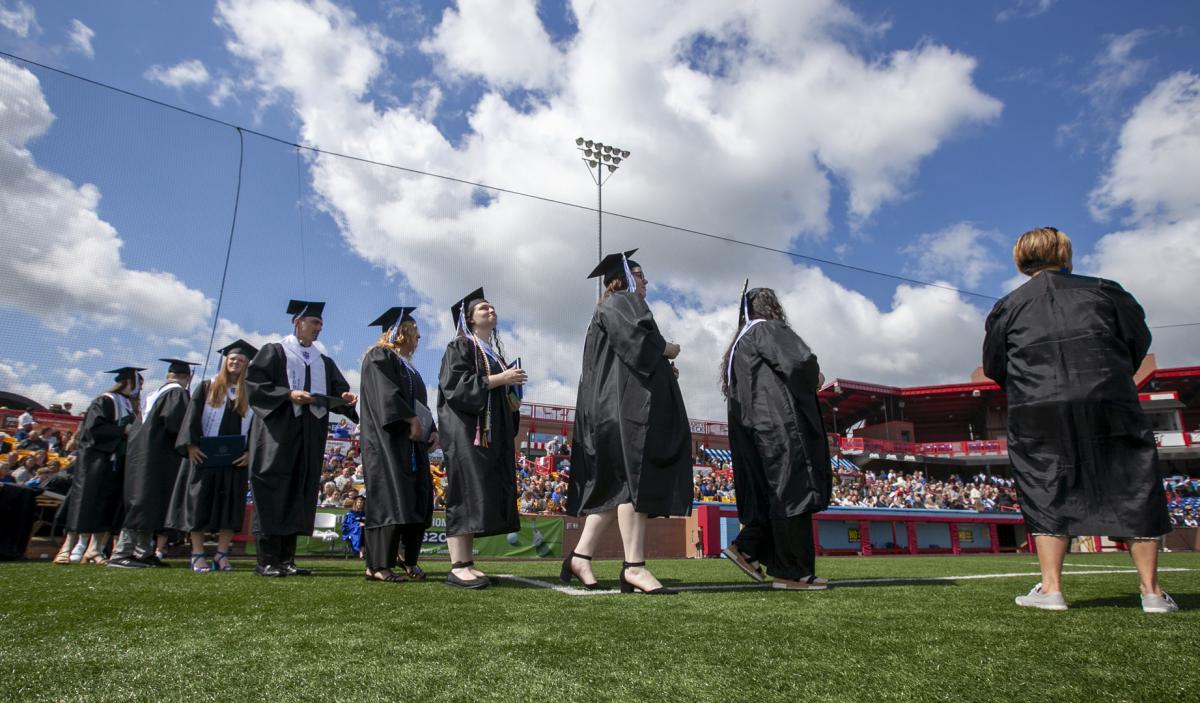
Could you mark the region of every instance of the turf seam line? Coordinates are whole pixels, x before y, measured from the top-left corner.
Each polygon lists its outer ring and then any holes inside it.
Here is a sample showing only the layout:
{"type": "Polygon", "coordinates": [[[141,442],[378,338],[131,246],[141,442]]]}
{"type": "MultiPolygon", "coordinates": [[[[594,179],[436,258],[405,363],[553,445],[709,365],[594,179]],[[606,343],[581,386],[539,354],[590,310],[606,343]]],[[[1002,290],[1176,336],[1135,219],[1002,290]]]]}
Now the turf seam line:
{"type": "MultiPolygon", "coordinates": [[[[934,577],[903,577],[833,580],[829,582],[830,587],[898,583],[913,583],[946,582],[1008,578],[1040,577],[1041,572],[1013,572],[1000,573],[934,577]]],[[[537,579],[509,574],[502,574],[497,577],[540,588],[551,590],[570,596],[588,596],[611,595],[619,593],[617,589],[590,590],[561,585],[537,579]]],[[[675,590],[684,591],[763,590],[772,590],[770,584],[722,584],[689,586],[685,585],[672,586],[675,590]]],[[[1121,574],[1137,574],[1137,569],[1122,567],[1110,568],[1085,565],[1092,570],[1080,571],[1064,571],[1063,576],[1079,576],[1121,574]]],[[[1196,572],[1200,569],[1177,567],[1159,567],[1158,572],[1196,572]]]]}

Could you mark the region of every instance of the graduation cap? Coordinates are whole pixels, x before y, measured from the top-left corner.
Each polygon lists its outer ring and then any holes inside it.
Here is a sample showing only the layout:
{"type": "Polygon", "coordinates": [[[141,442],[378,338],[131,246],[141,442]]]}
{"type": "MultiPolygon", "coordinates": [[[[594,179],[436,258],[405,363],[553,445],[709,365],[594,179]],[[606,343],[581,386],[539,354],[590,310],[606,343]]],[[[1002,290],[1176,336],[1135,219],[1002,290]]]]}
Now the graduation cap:
{"type": "Polygon", "coordinates": [[[389,343],[394,342],[398,333],[401,324],[406,321],[415,321],[411,314],[417,308],[413,307],[409,307],[393,306],[368,325],[369,326],[379,326],[384,330],[389,332],[389,343]]]}
{"type": "Polygon", "coordinates": [[[138,372],[146,370],[145,368],[128,366],[104,372],[107,373],[116,374],[116,382],[122,382],[128,380],[133,380],[137,378],[138,372]]]}
{"type": "Polygon", "coordinates": [[[390,308],[367,326],[378,326],[386,330],[396,325],[405,321],[414,320],[411,314],[417,307],[404,307],[396,306],[390,308]]]}
{"type": "Polygon", "coordinates": [[[454,304],[451,309],[453,319],[457,328],[465,332],[467,330],[465,314],[474,302],[484,300],[485,296],[483,288],[479,287],[465,296],[459,301],[454,304]]]}
{"type": "Polygon", "coordinates": [[[257,353],[258,349],[242,339],[238,339],[224,347],[217,350],[220,355],[224,356],[228,356],[232,354],[240,354],[252,359],[257,353]]]}
{"type": "Polygon", "coordinates": [[[289,301],[287,308],[287,314],[291,315],[293,319],[301,317],[315,317],[321,320],[325,303],[323,302],[296,300],[294,299],[289,301]]]}
{"type": "Polygon", "coordinates": [[[192,366],[198,366],[198,363],[172,358],[161,358],[158,360],[169,364],[168,369],[168,373],[179,374],[185,374],[192,375],[192,366]]]}
{"type": "Polygon", "coordinates": [[[640,265],[629,259],[637,250],[636,248],[627,251],[610,254],[603,258],[587,277],[589,279],[603,276],[603,282],[605,287],[614,280],[624,277],[629,291],[635,290],[635,283],[630,269],[640,265]]]}

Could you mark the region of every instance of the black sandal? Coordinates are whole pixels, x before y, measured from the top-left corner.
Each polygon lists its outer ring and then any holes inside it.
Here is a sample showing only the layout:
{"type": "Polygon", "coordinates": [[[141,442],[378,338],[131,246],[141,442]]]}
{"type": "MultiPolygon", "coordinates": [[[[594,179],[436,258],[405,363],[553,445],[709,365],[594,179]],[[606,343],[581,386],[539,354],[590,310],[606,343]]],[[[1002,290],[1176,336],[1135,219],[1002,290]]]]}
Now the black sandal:
{"type": "Polygon", "coordinates": [[[491,584],[491,580],[486,577],[481,578],[477,577],[472,579],[462,579],[458,577],[453,573],[453,569],[469,568],[475,564],[472,560],[465,562],[456,562],[452,563],[452,570],[447,574],[446,581],[447,585],[472,590],[485,588],[491,584]]]}
{"type": "Polygon", "coordinates": [[[584,587],[589,590],[595,590],[601,588],[598,582],[586,583],[579,575],[575,573],[571,567],[571,559],[576,558],[591,561],[593,557],[589,555],[582,555],[572,551],[563,561],[559,577],[561,582],[569,584],[573,577],[577,578],[584,587]]]}
{"type": "Polygon", "coordinates": [[[418,565],[414,564],[412,565],[404,565],[405,572],[410,580],[415,581],[424,581],[427,577],[426,573],[418,565]]]}
{"type": "Polygon", "coordinates": [[[676,590],[662,586],[656,589],[646,590],[638,586],[627,581],[625,577],[625,570],[629,568],[644,567],[646,561],[633,563],[629,562],[623,562],[620,577],[620,591],[625,594],[632,593],[639,591],[646,595],[672,595],[680,593],[676,590]]]}

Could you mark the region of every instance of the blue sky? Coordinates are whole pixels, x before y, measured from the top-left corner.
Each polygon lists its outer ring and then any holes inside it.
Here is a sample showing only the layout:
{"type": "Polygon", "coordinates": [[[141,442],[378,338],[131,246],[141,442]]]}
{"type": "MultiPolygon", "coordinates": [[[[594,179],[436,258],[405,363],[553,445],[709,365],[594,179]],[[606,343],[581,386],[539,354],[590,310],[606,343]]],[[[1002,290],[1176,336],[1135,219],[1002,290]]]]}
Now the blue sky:
{"type": "MultiPolygon", "coordinates": [[[[36,3],[0,0],[0,49],[248,128],[322,148],[590,205],[596,194],[570,143],[574,134],[611,140],[635,152],[604,190],[606,209],[997,296],[1017,283],[1007,254],[1017,233],[1051,223],[1073,236],[1077,271],[1116,278],[1135,292],[1156,325],[1196,322],[1200,192],[1180,165],[1200,158],[1200,87],[1195,3],[947,2],[840,4],[831,2],[671,3],[451,3],[228,0],[218,3],[36,3]]],[[[234,197],[238,151],[237,132],[21,63],[0,58],[0,139],[9,151],[0,163],[2,241],[23,265],[0,269],[0,300],[9,332],[0,353],[0,386],[47,402],[96,394],[102,369],[174,355],[203,355],[213,321],[234,197]]],[[[329,300],[324,343],[343,369],[354,371],[374,335],[364,324],[392,304],[419,304],[426,336],[417,364],[434,380],[454,296],[484,283],[506,322],[506,342],[532,372],[530,399],[571,403],[593,288],[583,278],[595,257],[595,214],[506,195],[480,199],[465,187],[338,159],[317,160],[281,144],[247,134],[237,227],[216,345],[243,332],[260,341],[288,331],[283,308],[290,296],[329,300]]],[[[720,417],[714,367],[731,334],[741,277],[780,289],[797,329],[817,351],[828,374],[897,385],[963,380],[976,365],[988,300],[899,285],[894,280],[803,262],[609,217],[605,249],[640,246],[660,326],[684,347],[681,382],[693,416],[720,417]]],[[[1155,349],[1164,365],[1200,364],[1200,326],[1158,330],[1155,349]]]]}

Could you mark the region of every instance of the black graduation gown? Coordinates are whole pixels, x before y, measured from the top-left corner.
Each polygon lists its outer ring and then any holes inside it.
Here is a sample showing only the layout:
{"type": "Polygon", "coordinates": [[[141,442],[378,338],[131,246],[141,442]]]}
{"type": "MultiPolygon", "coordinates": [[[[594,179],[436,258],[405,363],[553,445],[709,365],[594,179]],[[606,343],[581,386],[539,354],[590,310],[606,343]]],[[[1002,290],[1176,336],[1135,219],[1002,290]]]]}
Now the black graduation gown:
{"type": "MultiPolygon", "coordinates": [[[[255,508],[252,528],[255,534],[273,536],[310,534],[313,529],[329,416],[317,418],[307,406],[301,406],[302,413],[295,415],[290,397],[286,355],[280,343],[269,343],[262,347],[247,369],[246,384],[250,406],[254,414],[249,433],[249,480],[255,508]]],[[[351,388],[331,358],[320,355],[325,367],[326,395],[338,396],[351,388]]],[[[352,408],[342,412],[353,419],[358,417],[352,408]]]]}
{"type": "MultiPolygon", "coordinates": [[[[198,468],[186,458],[189,446],[198,443],[203,436],[203,417],[210,381],[204,381],[193,392],[183,427],[178,436],[176,446],[178,451],[185,456],[184,465],[175,484],[166,523],[167,527],[186,532],[198,531],[211,532],[222,530],[240,531],[244,521],[248,475],[248,468],[237,466],[198,468]]],[[[217,432],[221,436],[241,435],[242,417],[238,414],[234,400],[226,400],[225,410],[217,432]]]]}
{"type": "Polygon", "coordinates": [[[1142,412],[1133,378],[1150,346],[1151,336],[1140,304],[1117,283],[1102,279],[1043,271],[997,302],[987,319],[983,355],[983,371],[1005,390],[1008,401],[1008,448],[1024,519],[1031,533],[1152,537],[1171,531],[1153,432],[1142,412]]]}
{"type": "Polygon", "coordinates": [[[396,352],[383,347],[371,347],[364,358],[361,371],[360,418],[360,445],[367,496],[365,526],[371,528],[392,525],[420,524],[427,527],[431,524],[433,507],[433,488],[429,467],[428,446],[423,443],[409,441],[409,418],[414,416],[414,399],[428,406],[426,386],[419,373],[409,370],[396,352]]]}
{"type": "MultiPolygon", "coordinates": [[[[447,483],[445,496],[448,536],[469,534],[483,536],[516,532],[520,526],[517,508],[515,454],[515,437],[518,429],[519,413],[509,409],[506,385],[488,391],[487,373],[479,362],[473,341],[459,336],[449,344],[443,357],[439,377],[439,396],[438,400],[439,434],[444,451],[447,483]],[[476,429],[482,430],[484,415],[490,403],[492,430],[487,447],[475,445],[476,429]]],[[[492,373],[503,370],[493,366],[492,373]]],[[[368,491],[368,506],[372,500],[368,491]]]]}
{"type": "MultiPolygon", "coordinates": [[[[91,402],[87,410],[77,436],[78,457],[73,472],[73,484],[67,500],[68,507],[66,526],[67,531],[81,533],[109,532],[115,528],[122,499],[126,444],[126,426],[120,424],[115,402],[102,394],[91,402]]],[[[126,415],[126,423],[132,421],[133,415],[126,415]]]]}
{"type": "Polygon", "coordinates": [[[586,335],[577,401],[566,512],[576,516],[609,511],[623,503],[632,502],[638,512],[658,516],[690,514],[693,497],[691,437],[685,406],[669,361],[662,355],[666,344],[645,301],[634,292],[617,292],[598,304],[586,335]]]}
{"type": "Polygon", "coordinates": [[[177,436],[183,424],[189,402],[188,391],[180,386],[174,386],[161,393],[147,413],[134,427],[129,436],[124,482],[125,528],[140,530],[158,530],[164,527],[173,488],[184,460],[176,449],[177,436]]]}
{"type": "Polygon", "coordinates": [[[738,344],[733,357],[733,377],[727,401],[728,423],[739,517],[743,524],[764,520],[788,518],[817,512],[828,506],[832,488],[832,476],[828,442],[817,399],[820,372],[817,358],[798,335],[782,321],[764,320],[749,329],[738,344]]]}

